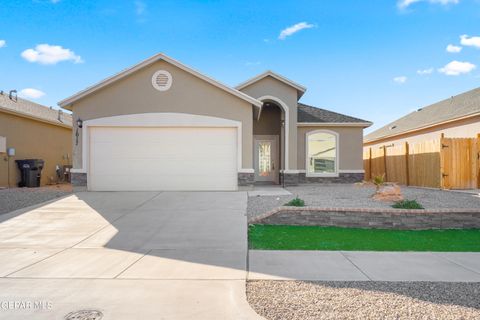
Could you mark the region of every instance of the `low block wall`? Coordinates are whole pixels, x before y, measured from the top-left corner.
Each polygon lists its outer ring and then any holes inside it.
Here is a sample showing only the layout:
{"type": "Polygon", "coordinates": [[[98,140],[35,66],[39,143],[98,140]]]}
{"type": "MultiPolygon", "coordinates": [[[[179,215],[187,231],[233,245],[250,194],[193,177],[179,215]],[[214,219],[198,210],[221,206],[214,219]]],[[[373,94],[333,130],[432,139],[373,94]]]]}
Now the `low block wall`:
{"type": "Polygon", "coordinates": [[[385,209],[380,208],[370,209],[344,208],[299,207],[298,207],[280,207],[262,215],[250,219],[248,223],[255,224],[286,225],[315,226],[329,226],[386,229],[457,229],[480,228],[480,209],[449,209],[427,210],[385,209]]]}

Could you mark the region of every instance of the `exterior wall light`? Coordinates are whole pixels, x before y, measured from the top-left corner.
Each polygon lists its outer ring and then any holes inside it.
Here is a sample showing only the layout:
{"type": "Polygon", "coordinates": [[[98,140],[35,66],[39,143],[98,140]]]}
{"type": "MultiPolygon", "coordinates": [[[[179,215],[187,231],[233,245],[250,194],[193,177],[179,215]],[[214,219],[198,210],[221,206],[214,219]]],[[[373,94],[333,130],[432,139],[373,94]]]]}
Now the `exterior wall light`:
{"type": "Polygon", "coordinates": [[[83,122],[80,118],[78,119],[77,120],[77,126],[78,128],[82,128],[83,126],[83,122]]]}

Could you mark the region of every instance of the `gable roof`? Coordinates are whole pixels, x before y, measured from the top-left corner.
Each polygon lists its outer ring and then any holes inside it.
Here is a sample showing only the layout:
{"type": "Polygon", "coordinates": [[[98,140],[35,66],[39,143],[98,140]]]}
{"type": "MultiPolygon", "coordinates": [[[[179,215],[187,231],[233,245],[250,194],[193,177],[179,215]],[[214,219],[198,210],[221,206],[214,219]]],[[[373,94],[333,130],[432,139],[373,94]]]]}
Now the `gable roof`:
{"type": "Polygon", "coordinates": [[[336,124],[353,125],[357,126],[366,127],[370,126],[372,123],[368,121],[361,119],[338,113],[324,109],[319,108],[308,105],[302,103],[298,103],[297,116],[297,121],[299,125],[315,124],[319,124],[323,125],[328,124],[336,124]]]}
{"type": "Polygon", "coordinates": [[[364,142],[369,142],[429,127],[443,123],[453,121],[472,116],[480,115],[480,88],[476,88],[428,106],[408,114],[365,136],[364,142]]]}
{"type": "Polygon", "coordinates": [[[221,83],[218,81],[206,76],[195,70],[169,57],[162,53],[159,53],[137,64],[101,81],[100,82],[81,91],[70,97],[58,102],[58,105],[66,109],[71,110],[71,104],[93,93],[98,90],[115,82],[129,75],[134,72],[161,60],[165,61],[209,83],[225,91],[258,107],[262,107],[262,102],[239,91],[221,83]]]}
{"type": "Polygon", "coordinates": [[[246,87],[250,85],[263,79],[264,78],[269,76],[294,88],[297,90],[297,94],[298,100],[305,93],[306,89],[307,88],[293,81],[270,70],[268,70],[264,72],[240,84],[235,87],[237,90],[241,90],[246,87]]]}
{"type": "Polygon", "coordinates": [[[0,96],[0,112],[4,112],[28,118],[39,121],[70,128],[72,127],[72,116],[60,110],[56,110],[18,97],[16,101],[9,98],[8,94],[2,93],[0,96]]]}

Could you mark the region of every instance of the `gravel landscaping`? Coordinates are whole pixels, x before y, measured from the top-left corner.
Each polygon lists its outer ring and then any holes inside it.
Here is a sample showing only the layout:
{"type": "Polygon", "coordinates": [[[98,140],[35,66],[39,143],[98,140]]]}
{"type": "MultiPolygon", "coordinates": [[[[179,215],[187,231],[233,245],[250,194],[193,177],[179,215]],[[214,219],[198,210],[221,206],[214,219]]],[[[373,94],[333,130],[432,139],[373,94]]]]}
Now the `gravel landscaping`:
{"type": "Polygon", "coordinates": [[[289,281],[248,281],[247,286],[247,299],[254,310],[260,315],[269,320],[287,319],[291,320],[326,319],[480,319],[480,283],[397,282],[311,282],[289,281]]]}
{"type": "MultiPolygon", "coordinates": [[[[310,206],[356,208],[391,208],[392,203],[376,201],[370,197],[375,193],[375,187],[371,186],[362,186],[351,184],[319,184],[315,185],[304,185],[285,188],[293,194],[286,196],[256,196],[248,198],[248,214],[250,218],[266,212],[283,205],[292,199],[296,196],[304,200],[306,206],[310,206]]],[[[402,193],[405,199],[416,199],[425,209],[468,208],[478,208],[480,211],[480,197],[476,194],[409,187],[402,187],[402,193]]]]}
{"type": "Polygon", "coordinates": [[[22,188],[0,189],[0,214],[8,213],[12,211],[48,201],[57,198],[70,194],[72,191],[71,185],[55,185],[53,186],[49,186],[37,188],[22,188]]]}

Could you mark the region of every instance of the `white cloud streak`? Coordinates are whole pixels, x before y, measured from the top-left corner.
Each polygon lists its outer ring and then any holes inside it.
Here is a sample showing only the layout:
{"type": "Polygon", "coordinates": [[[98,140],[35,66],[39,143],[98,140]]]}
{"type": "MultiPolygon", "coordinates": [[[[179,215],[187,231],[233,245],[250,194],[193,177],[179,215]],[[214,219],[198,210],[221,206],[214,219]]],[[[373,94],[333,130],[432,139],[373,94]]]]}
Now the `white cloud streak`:
{"type": "Polygon", "coordinates": [[[462,49],[462,47],[461,46],[457,46],[450,44],[446,47],[446,51],[452,53],[459,53],[462,49]]]}
{"type": "Polygon", "coordinates": [[[459,0],[399,0],[397,3],[398,8],[401,9],[406,9],[411,5],[415,3],[422,2],[428,2],[432,4],[438,4],[442,5],[457,4],[461,1],[459,0]]]}
{"type": "Polygon", "coordinates": [[[476,67],[477,66],[469,62],[462,62],[454,60],[446,65],[442,68],[438,69],[438,72],[442,73],[449,76],[456,76],[469,73],[475,69],[476,67]]]}
{"type": "Polygon", "coordinates": [[[0,40],[0,48],[7,46],[6,45],[6,40],[0,40]]]}
{"type": "Polygon", "coordinates": [[[31,88],[26,88],[21,90],[20,91],[20,95],[27,98],[33,99],[37,99],[42,97],[46,95],[45,93],[37,89],[31,88]]]}
{"type": "Polygon", "coordinates": [[[428,75],[433,73],[434,69],[432,68],[427,68],[429,69],[425,69],[417,70],[417,74],[422,75],[428,75]]]}
{"type": "Polygon", "coordinates": [[[306,22],[301,22],[294,25],[290,26],[286,28],[281,31],[278,37],[279,40],[285,40],[287,37],[292,35],[302,30],[307,29],[314,28],[315,26],[314,24],[310,24],[306,22]]]}
{"type": "Polygon", "coordinates": [[[467,35],[461,35],[460,37],[461,43],[462,45],[467,46],[472,46],[478,48],[480,48],[480,36],[474,36],[470,37],[467,35]]]}
{"type": "Polygon", "coordinates": [[[398,77],[394,77],[393,80],[395,82],[399,84],[403,84],[406,83],[407,79],[407,77],[405,76],[396,76],[398,77]]]}
{"type": "Polygon", "coordinates": [[[26,60],[33,63],[38,63],[46,65],[53,65],[63,61],[71,61],[74,63],[82,63],[84,62],[81,57],[75,54],[72,50],[61,47],[63,46],[44,44],[39,44],[33,49],[31,48],[26,50],[21,53],[21,56],[26,60]]]}

